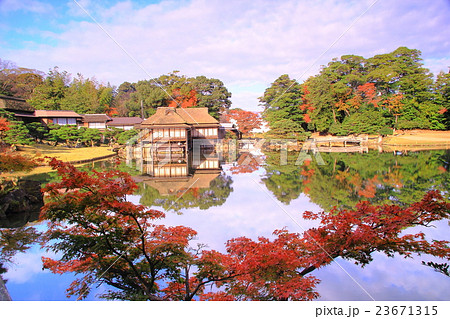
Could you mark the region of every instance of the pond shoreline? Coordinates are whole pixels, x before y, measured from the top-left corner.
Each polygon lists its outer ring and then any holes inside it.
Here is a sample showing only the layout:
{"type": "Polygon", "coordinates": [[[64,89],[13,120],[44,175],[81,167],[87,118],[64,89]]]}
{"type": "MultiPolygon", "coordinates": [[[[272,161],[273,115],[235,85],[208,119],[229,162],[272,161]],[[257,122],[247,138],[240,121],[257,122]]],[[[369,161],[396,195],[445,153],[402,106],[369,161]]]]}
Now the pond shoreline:
{"type": "MultiPolygon", "coordinates": [[[[117,156],[118,152],[107,146],[101,147],[70,148],[58,146],[53,146],[42,144],[36,144],[32,146],[22,146],[14,153],[30,158],[37,159],[41,159],[45,157],[55,158],[70,164],[78,165],[103,160],[117,156]]],[[[48,164],[48,160],[46,160],[30,171],[24,172],[2,173],[1,177],[19,176],[23,177],[36,174],[47,173],[53,169],[48,164]]]]}
{"type": "MultiPolygon", "coordinates": [[[[364,134],[344,136],[324,135],[320,135],[320,133],[314,133],[309,137],[316,143],[321,143],[325,141],[329,144],[329,148],[340,148],[345,149],[344,144],[345,139],[350,144],[352,139],[359,139],[361,148],[374,149],[378,149],[381,153],[382,151],[409,150],[413,151],[417,150],[450,149],[450,131],[415,130],[404,131],[398,130],[392,135],[385,136],[377,135],[370,135],[364,134]]],[[[313,147],[308,141],[287,143],[284,147],[289,151],[299,151],[306,147],[313,147]]],[[[278,150],[282,146],[274,144],[265,146],[269,149],[278,150]]]]}

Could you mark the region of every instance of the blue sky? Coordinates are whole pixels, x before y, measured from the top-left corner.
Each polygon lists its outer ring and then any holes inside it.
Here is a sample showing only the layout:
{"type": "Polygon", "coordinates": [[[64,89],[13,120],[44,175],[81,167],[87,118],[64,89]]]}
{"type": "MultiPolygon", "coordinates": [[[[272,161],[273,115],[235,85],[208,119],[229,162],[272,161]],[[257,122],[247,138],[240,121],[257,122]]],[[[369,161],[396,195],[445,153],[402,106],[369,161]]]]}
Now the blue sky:
{"type": "Polygon", "coordinates": [[[425,65],[435,74],[442,70],[447,71],[450,64],[450,0],[362,0],[356,1],[316,0],[256,0],[252,1],[188,0],[179,1],[57,0],[0,0],[0,59],[14,61],[19,66],[34,68],[46,72],[55,66],[74,75],[79,74],[118,86],[125,81],[133,82],[158,76],[176,70],[187,76],[203,75],[221,80],[232,93],[233,106],[253,110],[259,110],[257,99],[278,76],[285,73],[301,81],[319,72],[320,68],[334,58],[346,54],[355,54],[367,57],[392,51],[401,45],[421,50],[425,65]]]}

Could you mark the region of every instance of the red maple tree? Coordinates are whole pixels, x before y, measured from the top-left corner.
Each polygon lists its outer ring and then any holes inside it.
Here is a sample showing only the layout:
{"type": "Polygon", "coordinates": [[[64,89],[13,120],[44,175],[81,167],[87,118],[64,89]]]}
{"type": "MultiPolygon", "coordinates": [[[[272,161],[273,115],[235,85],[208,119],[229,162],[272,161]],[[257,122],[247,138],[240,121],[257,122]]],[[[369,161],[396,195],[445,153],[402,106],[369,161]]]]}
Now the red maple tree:
{"type": "Polygon", "coordinates": [[[61,182],[49,184],[44,190],[50,195],[42,211],[43,217],[50,220],[45,246],[61,253],[59,260],[43,257],[44,267],[56,273],[74,272],[83,275],[68,288],[68,294],[85,298],[93,284],[106,283],[112,287],[104,296],[111,299],[152,300],[281,300],[312,300],[319,295],[313,290],[319,281],[311,273],[316,269],[327,265],[338,257],[351,260],[363,265],[372,261],[374,251],[381,252],[391,256],[395,253],[408,257],[415,253],[448,258],[450,251],[447,241],[426,240],[424,233],[405,234],[405,228],[418,225],[429,226],[432,222],[450,217],[450,205],[437,190],[428,192],[421,201],[407,207],[392,205],[373,206],[368,202],[360,202],[355,209],[315,213],[305,212],[303,218],[319,220],[320,226],[301,233],[293,233],[284,229],[274,231],[274,239],[260,237],[256,240],[243,237],[231,239],[225,244],[226,251],[205,250],[201,245],[194,249],[189,246],[189,241],[197,234],[193,229],[182,226],[167,227],[162,224],[163,213],[126,201],[126,195],[133,193],[137,186],[128,174],[115,171],[86,173],[78,171],[75,167],[53,159],[50,163],[61,175],[61,182]]]}
{"type": "Polygon", "coordinates": [[[251,130],[259,128],[261,126],[262,120],[259,114],[255,112],[247,111],[240,109],[236,108],[228,111],[225,118],[229,121],[234,120],[239,130],[244,134],[248,134],[251,130]]]}

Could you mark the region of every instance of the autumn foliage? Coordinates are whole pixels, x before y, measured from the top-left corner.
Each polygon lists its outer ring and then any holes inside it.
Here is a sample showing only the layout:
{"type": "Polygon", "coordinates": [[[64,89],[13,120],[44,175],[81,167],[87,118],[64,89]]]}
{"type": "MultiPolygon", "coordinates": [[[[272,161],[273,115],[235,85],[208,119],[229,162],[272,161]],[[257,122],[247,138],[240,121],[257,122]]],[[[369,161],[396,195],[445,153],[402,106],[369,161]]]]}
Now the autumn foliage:
{"type": "Polygon", "coordinates": [[[172,98],[168,103],[168,107],[180,107],[184,108],[193,107],[197,106],[198,102],[197,96],[197,92],[195,90],[191,90],[186,94],[182,94],[180,89],[174,89],[172,93],[172,98]]]}
{"type": "Polygon", "coordinates": [[[233,175],[245,173],[251,173],[257,170],[258,170],[261,165],[260,161],[254,157],[251,153],[245,152],[240,155],[237,161],[237,165],[230,168],[230,170],[233,175]]]}
{"type": "Polygon", "coordinates": [[[247,111],[240,109],[230,109],[226,114],[226,119],[229,121],[234,120],[236,123],[238,128],[243,134],[247,134],[252,130],[260,127],[262,119],[259,114],[255,112],[247,111]]]}
{"type": "Polygon", "coordinates": [[[0,117],[0,132],[4,132],[9,130],[10,129],[9,125],[11,124],[5,119],[6,118],[0,117]]]}
{"type": "MultiPolygon", "coordinates": [[[[421,233],[405,234],[404,230],[408,227],[419,225],[428,226],[435,221],[449,217],[450,205],[437,191],[429,191],[422,200],[407,207],[392,205],[374,206],[366,202],[361,202],[352,210],[333,210],[329,212],[304,212],[303,218],[318,220],[320,225],[300,233],[292,233],[285,229],[274,231],[272,238],[259,237],[255,240],[244,237],[229,239],[223,252],[207,250],[201,244],[194,248],[190,246],[190,242],[197,234],[190,227],[178,226],[170,227],[163,225],[164,213],[128,202],[126,196],[132,194],[137,187],[128,174],[116,171],[87,173],[78,171],[75,167],[53,159],[50,163],[60,176],[62,181],[47,185],[44,190],[48,195],[47,203],[42,209],[42,218],[49,219],[49,228],[45,236],[44,246],[61,254],[59,259],[43,258],[44,267],[55,273],[75,272],[81,275],[68,289],[68,294],[84,298],[88,295],[92,286],[106,283],[109,290],[102,296],[109,299],[140,300],[311,300],[319,296],[314,288],[320,281],[310,274],[316,269],[328,265],[338,256],[365,265],[373,259],[372,253],[378,251],[391,256],[395,253],[408,257],[415,253],[426,254],[448,258],[450,251],[447,241],[430,241],[421,233]]],[[[312,170],[306,170],[304,174],[310,174],[312,170]]]]}

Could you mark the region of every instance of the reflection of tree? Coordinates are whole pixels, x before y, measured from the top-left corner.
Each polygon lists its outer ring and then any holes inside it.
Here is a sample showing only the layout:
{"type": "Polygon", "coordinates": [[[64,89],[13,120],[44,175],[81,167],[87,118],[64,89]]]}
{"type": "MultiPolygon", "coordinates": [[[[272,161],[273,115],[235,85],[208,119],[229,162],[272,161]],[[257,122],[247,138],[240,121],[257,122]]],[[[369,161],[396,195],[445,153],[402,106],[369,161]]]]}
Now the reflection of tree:
{"type": "Polygon", "coordinates": [[[432,222],[450,218],[450,206],[437,191],[430,191],[421,200],[406,207],[391,205],[373,205],[368,202],[361,202],[353,209],[335,209],[330,212],[304,213],[303,218],[319,220],[320,225],[301,234],[280,230],[274,231],[274,239],[259,237],[256,241],[243,237],[231,239],[226,243],[226,253],[204,250],[201,245],[196,249],[189,248],[189,241],[197,234],[194,230],[184,226],[167,227],[154,221],[164,218],[164,214],[126,201],[124,195],[133,193],[136,187],[129,175],[117,172],[87,174],[76,170],[73,166],[54,161],[54,165],[62,176],[62,182],[48,185],[46,190],[50,195],[49,201],[43,209],[43,215],[51,221],[46,235],[47,247],[63,254],[59,260],[43,258],[44,267],[56,273],[74,272],[83,275],[68,288],[69,295],[77,295],[81,298],[86,297],[92,285],[103,282],[115,288],[108,291],[103,297],[115,299],[150,300],[191,300],[195,297],[204,300],[311,300],[319,295],[313,290],[319,281],[310,274],[316,269],[328,265],[337,257],[351,260],[364,266],[372,261],[374,252],[381,252],[389,256],[396,254],[408,257],[413,253],[427,254],[437,257],[448,258],[450,250],[446,241],[427,240],[422,232],[411,236],[404,230],[415,225],[429,226],[432,222]],[[67,188],[69,192],[63,193],[57,191],[62,188],[67,188]],[[214,285],[212,291],[205,288],[214,285]]]}
{"type": "Polygon", "coordinates": [[[297,198],[303,192],[305,179],[301,174],[301,170],[299,166],[295,165],[296,157],[294,157],[292,153],[288,154],[286,165],[280,165],[280,154],[276,152],[272,153],[267,152],[266,155],[266,168],[265,166],[266,173],[262,180],[265,184],[268,190],[271,191],[278,200],[285,204],[289,204],[292,200],[297,198]]]}
{"type": "Polygon", "coordinates": [[[241,153],[237,161],[236,166],[232,166],[230,169],[231,173],[234,174],[251,173],[255,171],[260,167],[260,163],[259,162],[251,153],[245,152],[241,153]]]}
{"type": "Polygon", "coordinates": [[[155,206],[162,207],[165,211],[170,210],[178,212],[183,209],[199,207],[197,208],[204,210],[214,206],[219,206],[223,205],[233,190],[231,186],[232,182],[231,177],[221,174],[211,181],[208,188],[203,188],[195,187],[195,175],[192,181],[192,183],[188,185],[193,187],[185,187],[178,189],[172,194],[168,194],[162,195],[158,190],[141,182],[136,193],[141,195],[140,203],[148,207],[155,206]]]}
{"type": "Polygon", "coordinates": [[[31,247],[29,246],[37,241],[40,235],[40,233],[36,231],[36,229],[32,227],[27,227],[22,227],[10,229],[0,229],[0,276],[7,271],[5,264],[13,262],[13,258],[16,253],[20,252],[24,252],[31,247]]]}
{"type": "MultiPolygon", "coordinates": [[[[442,190],[448,189],[449,174],[448,170],[449,150],[410,153],[406,156],[395,156],[390,153],[384,153],[370,152],[366,154],[352,153],[321,153],[325,165],[320,165],[314,160],[309,162],[305,161],[302,166],[295,166],[292,160],[288,160],[288,165],[278,165],[267,162],[266,176],[263,180],[268,188],[281,202],[288,202],[299,195],[301,191],[307,193],[313,202],[328,210],[335,206],[342,208],[353,208],[360,200],[368,200],[374,204],[388,204],[394,202],[409,204],[420,199],[423,193],[431,189],[442,190]]],[[[293,153],[291,158],[295,158],[293,153]]]]}

